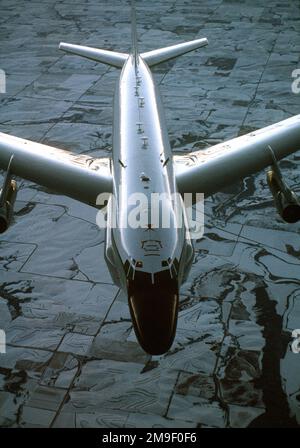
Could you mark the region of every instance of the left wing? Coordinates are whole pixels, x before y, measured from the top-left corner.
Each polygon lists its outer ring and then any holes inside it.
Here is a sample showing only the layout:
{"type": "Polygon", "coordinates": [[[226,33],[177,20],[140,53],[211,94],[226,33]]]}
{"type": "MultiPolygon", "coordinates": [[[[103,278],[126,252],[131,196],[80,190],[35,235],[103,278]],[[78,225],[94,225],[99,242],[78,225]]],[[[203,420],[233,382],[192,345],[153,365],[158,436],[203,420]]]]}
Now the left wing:
{"type": "Polygon", "coordinates": [[[273,164],[273,160],[269,147],[270,145],[277,160],[279,160],[300,149],[300,114],[296,116],[223,143],[218,144],[205,150],[196,151],[186,155],[178,155],[173,158],[177,166],[177,172],[176,177],[178,189],[181,194],[188,193],[203,193],[207,197],[219,191],[223,188],[242,178],[261,170],[266,167],[273,164]]]}
{"type": "Polygon", "coordinates": [[[96,199],[99,193],[112,193],[112,179],[109,167],[109,159],[105,158],[95,159],[86,155],[76,154],[46,145],[23,139],[2,133],[0,133],[0,169],[7,169],[12,155],[13,157],[10,167],[10,173],[51,189],[52,191],[60,193],[87,204],[96,207],[96,199]]]}

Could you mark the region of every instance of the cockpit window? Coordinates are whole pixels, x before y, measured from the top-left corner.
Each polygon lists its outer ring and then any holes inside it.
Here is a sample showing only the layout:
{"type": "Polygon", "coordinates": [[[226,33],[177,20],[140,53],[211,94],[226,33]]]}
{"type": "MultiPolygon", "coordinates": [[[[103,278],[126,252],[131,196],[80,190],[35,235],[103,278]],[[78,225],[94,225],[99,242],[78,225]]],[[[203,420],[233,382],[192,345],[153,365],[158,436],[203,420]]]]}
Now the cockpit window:
{"type": "MultiPolygon", "coordinates": [[[[150,288],[156,287],[160,290],[166,289],[170,292],[177,290],[177,285],[176,280],[172,277],[169,269],[167,270],[161,271],[154,274],[153,279],[150,273],[147,273],[139,271],[135,271],[134,280],[134,285],[135,289],[140,289],[140,291],[145,293],[146,289],[152,287],[150,288]],[[154,278],[154,283],[152,282],[154,278]]],[[[130,287],[132,283],[132,279],[129,279],[129,295],[130,293],[130,287]]]]}

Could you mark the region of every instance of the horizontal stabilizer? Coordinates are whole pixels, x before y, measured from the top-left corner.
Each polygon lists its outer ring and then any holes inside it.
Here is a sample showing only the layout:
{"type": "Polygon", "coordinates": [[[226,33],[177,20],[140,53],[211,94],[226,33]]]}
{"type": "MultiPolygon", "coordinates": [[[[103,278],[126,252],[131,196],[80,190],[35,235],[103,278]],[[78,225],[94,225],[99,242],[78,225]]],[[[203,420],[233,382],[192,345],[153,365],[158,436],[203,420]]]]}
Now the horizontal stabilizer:
{"type": "Polygon", "coordinates": [[[204,46],[208,44],[208,40],[205,38],[195,40],[191,41],[166,47],[141,54],[141,55],[144,60],[150,67],[166,61],[173,58],[177,57],[194,50],[200,47],[204,46]]]}
{"type": "Polygon", "coordinates": [[[79,45],[75,45],[62,42],[59,44],[59,49],[69,53],[84,57],[88,59],[92,60],[112,66],[119,68],[122,68],[124,64],[128,57],[128,54],[106,50],[89,47],[79,45]]]}

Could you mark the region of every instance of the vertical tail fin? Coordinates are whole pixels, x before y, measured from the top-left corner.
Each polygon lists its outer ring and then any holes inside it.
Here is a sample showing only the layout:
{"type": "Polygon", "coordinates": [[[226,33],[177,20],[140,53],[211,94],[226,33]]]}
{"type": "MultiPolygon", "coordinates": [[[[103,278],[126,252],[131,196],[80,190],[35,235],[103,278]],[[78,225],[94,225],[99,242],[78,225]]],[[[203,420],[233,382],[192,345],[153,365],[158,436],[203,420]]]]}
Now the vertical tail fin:
{"type": "Polygon", "coordinates": [[[135,0],[131,0],[131,25],[132,31],[131,29],[132,37],[132,53],[134,57],[135,63],[136,67],[138,63],[138,54],[139,56],[138,49],[137,29],[136,19],[136,15],[135,0]]]}

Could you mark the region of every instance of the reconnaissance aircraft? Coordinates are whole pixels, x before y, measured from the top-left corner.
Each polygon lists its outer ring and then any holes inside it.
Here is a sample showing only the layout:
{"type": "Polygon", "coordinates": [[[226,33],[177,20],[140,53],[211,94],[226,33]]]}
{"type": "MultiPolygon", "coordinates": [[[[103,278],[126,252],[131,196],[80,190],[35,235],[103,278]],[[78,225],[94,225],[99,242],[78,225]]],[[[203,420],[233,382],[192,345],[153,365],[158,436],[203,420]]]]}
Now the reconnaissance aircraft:
{"type": "Polygon", "coordinates": [[[289,189],[282,177],[277,161],[300,149],[300,114],[275,124],[189,155],[173,157],[167,133],[161,99],[151,72],[151,67],[206,45],[208,40],[203,38],[143,53],[138,52],[135,7],[132,3],[132,48],[129,54],[64,43],[59,44],[61,50],[121,69],[114,97],[112,159],[98,159],[76,154],[31,141],[0,133],[0,168],[6,170],[6,175],[0,196],[0,232],[4,232],[10,225],[18,186],[12,176],[18,176],[97,208],[97,196],[102,193],[107,193],[116,198],[116,226],[111,225],[112,201],[108,199],[105,258],[114,282],[126,292],[133,324],[138,341],[145,351],[154,355],[165,353],[171,346],[174,339],[177,321],[179,288],[186,278],[193,259],[193,247],[185,219],[181,227],[174,225],[176,218],[171,197],[176,191],[179,195],[202,193],[207,197],[242,178],[270,166],[267,175],[267,180],[279,213],[286,222],[300,221],[300,204],[294,192],[289,189]],[[138,191],[149,197],[154,193],[164,194],[167,199],[164,204],[171,217],[171,225],[167,229],[160,223],[154,227],[150,220],[146,227],[133,228],[123,225],[132,207],[127,199],[138,191]]]}

